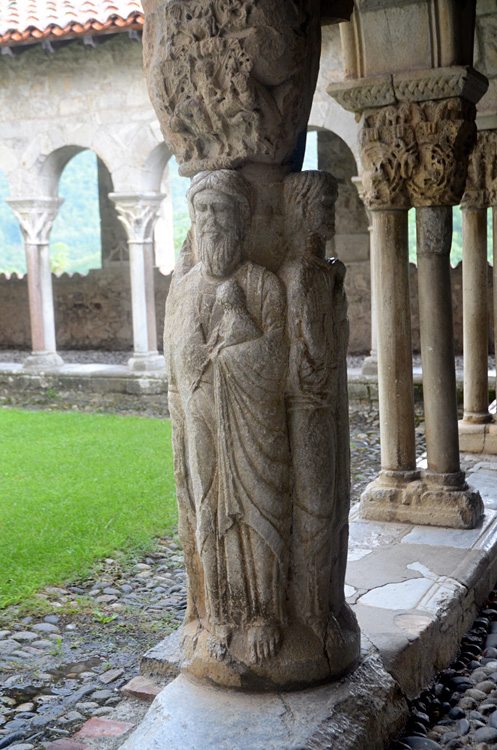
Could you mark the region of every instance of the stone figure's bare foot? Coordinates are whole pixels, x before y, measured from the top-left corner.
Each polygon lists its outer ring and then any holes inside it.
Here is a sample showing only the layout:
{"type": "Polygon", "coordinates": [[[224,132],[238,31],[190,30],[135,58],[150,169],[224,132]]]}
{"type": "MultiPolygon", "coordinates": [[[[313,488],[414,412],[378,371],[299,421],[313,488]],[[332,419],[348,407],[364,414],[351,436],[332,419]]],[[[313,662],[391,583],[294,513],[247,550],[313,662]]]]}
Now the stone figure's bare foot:
{"type": "Polygon", "coordinates": [[[209,652],[215,659],[222,660],[226,655],[232,634],[232,629],[229,625],[216,624],[212,624],[211,629],[212,634],[208,641],[209,652]]]}
{"type": "Polygon", "coordinates": [[[259,663],[275,656],[279,649],[281,644],[281,632],[279,626],[266,624],[264,625],[255,625],[250,627],[248,633],[248,645],[251,657],[252,663],[259,663]]]}

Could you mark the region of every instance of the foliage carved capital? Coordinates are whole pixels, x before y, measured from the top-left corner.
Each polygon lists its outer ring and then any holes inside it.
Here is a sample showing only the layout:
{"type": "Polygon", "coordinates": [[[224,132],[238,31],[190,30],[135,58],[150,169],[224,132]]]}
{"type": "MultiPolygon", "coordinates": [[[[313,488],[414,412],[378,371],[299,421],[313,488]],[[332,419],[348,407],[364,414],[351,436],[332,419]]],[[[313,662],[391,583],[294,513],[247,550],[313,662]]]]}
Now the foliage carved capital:
{"type": "Polygon", "coordinates": [[[497,206],[497,131],[493,130],[479,131],[477,135],[477,141],[469,159],[467,179],[466,186],[462,201],[463,207],[468,208],[483,208],[497,206]]]}
{"type": "Polygon", "coordinates": [[[39,245],[48,244],[53,222],[57,215],[59,208],[64,200],[60,198],[44,197],[42,198],[7,198],[6,200],[19,222],[21,230],[26,244],[39,245]]]}
{"type": "Polygon", "coordinates": [[[118,216],[126,231],[128,242],[146,243],[153,241],[153,232],[160,208],[164,195],[156,193],[144,194],[126,194],[110,193],[109,197],[115,204],[118,216]]]}
{"type": "Polygon", "coordinates": [[[373,209],[396,207],[457,205],[464,190],[469,155],[476,136],[475,115],[475,106],[464,99],[453,98],[439,101],[408,102],[363,112],[361,139],[366,206],[373,209]]]}

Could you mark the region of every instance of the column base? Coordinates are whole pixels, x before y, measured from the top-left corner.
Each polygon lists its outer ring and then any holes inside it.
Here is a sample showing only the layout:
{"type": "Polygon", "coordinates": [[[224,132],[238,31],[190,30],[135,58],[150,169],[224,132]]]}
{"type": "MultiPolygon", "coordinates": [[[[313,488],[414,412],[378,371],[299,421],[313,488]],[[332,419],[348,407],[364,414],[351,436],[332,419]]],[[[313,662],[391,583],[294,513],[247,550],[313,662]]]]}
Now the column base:
{"type": "Polygon", "coordinates": [[[377,357],[373,356],[368,356],[364,361],[361,371],[361,374],[367,376],[378,376],[378,362],[377,357]]]}
{"type": "Polygon", "coordinates": [[[481,423],[469,423],[464,420],[459,421],[458,427],[459,437],[459,443],[461,452],[490,454],[497,455],[497,424],[490,414],[491,421],[481,423]]]}
{"type": "Polygon", "coordinates": [[[345,602],[336,617],[330,616],[324,641],[308,626],[299,622],[288,623],[281,628],[281,648],[272,658],[257,662],[251,661],[248,645],[249,629],[240,627],[234,631],[228,644],[222,642],[195,619],[183,623],[179,631],[169,636],[145,654],[141,663],[141,672],[147,676],[174,674],[180,670],[201,683],[213,687],[240,689],[252,691],[299,690],[338,679],[357,665],[360,654],[360,633],[356,618],[349,606],[345,602]]]}
{"type": "Polygon", "coordinates": [[[55,352],[32,352],[24,362],[23,365],[23,369],[43,371],[46,370],[61,367],[64,363],[63,359],[55,352]]]}
{"type": "Polygon", "coordinates": [[[483,502],[478,492],[469,488],[464,479],[464,475],[461,471],[453,474],[437,474],[430,473],[409,481],[407,476],[416,472],[406,472],[406,480],[401,482],[401,472],[382,472],[366,489],[361,496],[360,509],[360,517],[369,520],[395,522],[466,529],[475,528],[484,512],[483,502]]]}
{"type": "Polygon", "coordinates": [[[147,372],[153,370],[165,369],[165,360],[164,356],[160,355],[156,352],[152,352],[144,354],[134,352],[132,357],[128,361],[128,368],[135,372],[147,372]]]}

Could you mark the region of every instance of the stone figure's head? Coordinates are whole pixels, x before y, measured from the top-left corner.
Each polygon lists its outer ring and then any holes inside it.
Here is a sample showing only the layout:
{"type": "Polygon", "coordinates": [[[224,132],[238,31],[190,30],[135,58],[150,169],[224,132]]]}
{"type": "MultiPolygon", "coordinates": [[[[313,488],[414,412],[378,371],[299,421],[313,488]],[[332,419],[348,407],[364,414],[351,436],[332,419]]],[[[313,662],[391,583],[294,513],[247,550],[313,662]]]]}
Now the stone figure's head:
{"type": "Polygon", "coordinates": [[[284,188],[284,194],[288,228],[292,234],[299,234],[303,231],[307,235],[318,235],[323,241],[333,238],[335,230],[335,204],[338,192],[336,179],[329,172],[317,170],[292,173],[285,179],[284,188]]]}
{"type": "Polygon", "coordinates": [[[208,274],[215,277],[224,278],[233,273],[242,261],[243,242],[249,230],[251,214],[250,201],[250,185],[243,176],[232,170],[203,171],[194,177],[187,194],[190,214],[195,230],[197,256],[208,274]]]}

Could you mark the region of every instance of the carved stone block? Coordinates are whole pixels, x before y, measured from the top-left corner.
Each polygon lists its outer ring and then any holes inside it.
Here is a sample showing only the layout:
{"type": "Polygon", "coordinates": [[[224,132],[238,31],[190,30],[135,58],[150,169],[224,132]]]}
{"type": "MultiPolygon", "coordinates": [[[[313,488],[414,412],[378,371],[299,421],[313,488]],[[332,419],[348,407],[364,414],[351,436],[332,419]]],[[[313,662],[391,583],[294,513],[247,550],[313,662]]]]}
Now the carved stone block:
{"type": "Polygon", "coordinates": [[[361,139],[364,172],[365,200],[369,208],[443,205],[457,205],[464,189],[468,159],[476,136],[475,111],[474,105],[463,99],[452,98],[438,101],[409,102],[364,112],[361,139]]]}
{"type": "Polygon", "coordinates": [[[307,123],[319,66],[320,41],[319,0],[209,0],[205,3],[198,0],[147,0],[143,3],[147,18],[144,35],[144,61],[149,90],[166,142],[175,154],[182,174],[191,175],[206,169],[234,168],[249,163],[301,165],[307,123]]]}
{"type": "Polygon", "coordinates": [[[497,131],[478,131],[477,141],[471,153],[469,160],[466,186],[462,202],[463,206],[467,208],[483,208],[497,206],[497,131]]]}

